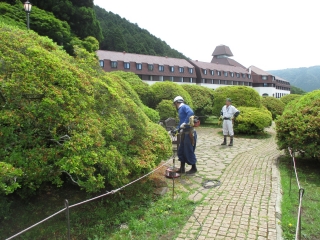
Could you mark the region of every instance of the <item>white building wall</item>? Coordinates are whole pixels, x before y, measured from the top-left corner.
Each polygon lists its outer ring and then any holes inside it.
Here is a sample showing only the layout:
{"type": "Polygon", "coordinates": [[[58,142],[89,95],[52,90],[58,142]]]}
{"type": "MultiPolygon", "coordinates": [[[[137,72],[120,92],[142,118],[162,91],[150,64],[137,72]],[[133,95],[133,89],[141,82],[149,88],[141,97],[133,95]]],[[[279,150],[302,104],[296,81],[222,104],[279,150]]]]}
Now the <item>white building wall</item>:
{"type": "Polygon", "coordinates": [[[259,94],[261,96],[264,94],[268,94],[268,96],[272,96],[276,98],[279,98],[285,95],[290,94],[290,91],[286,90],[283,90],[277,89],[273,87],[254,87],[254,88],[259,94]]]}
{"type": "MultiPolygon", "coordinates": [[[[156,83],[157,82],[166,82],[164,81],[155,81],[141,80],[144,82],[150,85],[152,85],[156,83]]],[[[194,83],[182,82],[173,82],[179,84],[179,85],[186,84],[196,85],[195,81],[194,83]]]]}

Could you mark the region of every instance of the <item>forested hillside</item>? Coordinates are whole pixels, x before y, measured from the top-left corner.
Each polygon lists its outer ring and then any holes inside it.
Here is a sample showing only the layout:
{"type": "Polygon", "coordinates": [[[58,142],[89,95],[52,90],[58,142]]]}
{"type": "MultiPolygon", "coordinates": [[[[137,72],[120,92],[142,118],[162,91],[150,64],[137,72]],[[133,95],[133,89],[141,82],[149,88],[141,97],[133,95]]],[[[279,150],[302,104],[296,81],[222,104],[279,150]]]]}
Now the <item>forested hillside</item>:
{"type": "Polygon", "coordinates": [[[97,6],[93,6],[98,20],[102,29],[103,39],[100,43],[100,49],[105,50],[120,51],[124,51],[132,53],[146,54],[151,55],[166,56],[178,58],[186,58],[183,54],[173,49],[165,42],[158,38],[154,36],[146,30],[141,28],[136,24],[134,24],[116,14],[107,11],[97,6]]]}
{"type": "Polygon", "coordinates": [[[269,72],[275,75],[285,79],[289,81],[291,84],[308,92],[313,90],[320,89],[320,66],[312,66],[314,67],[305,68],[307,67],[299,68],[293,68],[278,70],[271,70],[267,72],[269,72]]]}
{"type": "MultiPolygon", "coordinates": [[[[94,5],[93,0],[48,0],[44,1],[38,0],[32,0],[33,7],[30,16],[30,28],[43,36],[48,36],[60,45],[62,45],[69,54],[73,54],[73,45],[81,45],[86,48],[87,42],[91,45],[92,39],[84,43],[80,41],[85,39],[90,36],[97,39],[100,44],[100,49],[116,51],[124,51],[132,53],[166,56],[180,58],[186,58],[183,54],[173,49],[162,40],[154,36],[146,30],[142,29],[136,24],[130,22],[118,15],[94,5]]],[[[25,14],[22,4],[26,0],[5,0],[1,1],[0,12],[0,20],[7,23],[21,27],[25,26],[25,14]]]]}

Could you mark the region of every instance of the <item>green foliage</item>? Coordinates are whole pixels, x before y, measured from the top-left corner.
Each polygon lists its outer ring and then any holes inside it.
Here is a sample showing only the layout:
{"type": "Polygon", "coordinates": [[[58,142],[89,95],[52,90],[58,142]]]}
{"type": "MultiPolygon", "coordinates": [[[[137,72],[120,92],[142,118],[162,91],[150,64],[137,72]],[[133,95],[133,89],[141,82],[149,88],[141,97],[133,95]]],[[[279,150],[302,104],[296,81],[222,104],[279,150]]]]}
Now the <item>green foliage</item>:
{"type": "Polygon", "coordinates": [[[182,86],[190,95],[192,99],[194,108],[193,109],[195,113],[195,115],[200,116],[202,115],[201,121],[202,120],[206,119],[203,117],[204,116],[212,115],[213,106],[214,102],[214,92],[212,89],[205,87],[202,86],[185,84],[186,85],[182,85],[182,86]]]}
{"type": "MultiPolygon", "coordinates": [[[[73,49],[71,44],[72,36],[69,24],[56,18],[55,18],[53,14],[40,9],[33,5],[32,10],[32,14],[30,14],[30,29],[36,32],[40,35],[49,37],[58,44],[63,45],[67,52],[71,54],[73,53],[73,49]]],[[[24,12],[22,4],[16,4],[12,6],[6,3],[0,3],[1,18],[6,19],[11,19],[13,20],[11,25],[15,25],[23,29],[26,29],[26,13],[24,12]],[[17,24],[13,24],[14,21],[17,24]]],[[[5,21],[6,23],[9,21],[5,21]]]]}
{"type": "Polygon", "coordinates": [[[79,40],[81,39],[75,37],[72,41],[72,45],[77,45],[85,49],[90,53],[95,53],[99,48],[99,44],[98,40],[91,36],[87,37],[83,40],[79,40]]]}
{"type": "Polygon", "coordinates": [[[160,117],[159,112],[155,110],[144,105],[142,108],[143,112],[147,115],[150,120],[155,123],[159,123],[160,119],[160,117]]]}
{"type": "Polygon", "coordinates": [[[176,118],[174,119],[178,120],[178,113],[175,107],[173,106],[172,101],[168,100],[163,100],[157,105],[156,109],[159,113],[160,117],[161,120],[165,120],[169,118],[176,118]]]}
{"type": "Polygon", "coordinates": [[[294,100],[298,100],[301,96],[302,98],[302,95],[296,94],[290,94],[286,95],[280,98],[281,101],[286,105],[290,102],[294,100]]]}
{"type": "Polygon", "coordinates": [[[315,90],[320,88],[320,66],[314,66],[310,67],[292,68],[287,69],[277,70],[267,71],[275,75],[285,79],[289,81],[293,86],[291,86],[291,93],[296,94],[304,94],[306,90],[307,92],[315,90]]]}
{"type": "Polygon", "coordinates": [[[40,37],[32,31],[23,31],[0,23],[0,102],[2,107],[0,111],[0,160],[23,172],[22,176],[17,178],[17,182],[26,194],[38,189],[43,182],[50,182],[59,186],[63,183],[61,176],[67,172],[85,190],[93,192],[105,187],[106,183],[117,186],[127,182],[143,172],[151,169],[164,159],[171,155],[171,142],[169,136],[162,127],[151,122],[141,109],[143,105],[135,92],[128,83],[120,78],[102,71],[94,54],[88,52],[82,48],[75,48],[76,58],[69,56],[48,38],[40,37]]]}
{"type": "Polygon", "coordinates": [[[186,104],[188,104],[192,109],[193,107],[193,102],[190,95],[189,94],[181,85],[171,82],[167,81],[163,82],[157,82],[150,87],[152,94],[152,99],[150,105],[150,107],[154,108],[163,100],[170,100],[172,106],[173,100],[176,96],[181,96],[183,97],[186,104]]]}
{"type": "Polygon", "coordinates": [[[226,98],[231,98],[232,100],[232,105],[236,106],[238,108],[239,106],[250,107],[260,108],[262,106],[261,103],[261,99],[258,93],[254,89],[250,87],[240,86],[228,86],[224,87],[220,87],[215,90],[214,91],[214,101],[213,114],[216,116],[220,116],[220,113],[222,108],[225,104],[226,100],[226,98]]]}
{"type": "Polygon", "coordinates": [[[173,49],[165,42],[149,33],[146,29],[142,29],[136,24],[134,24],[116,14],[109,12],[104,9],[94,5],[94,9],[102,30],[103,38],[100,45],[100,49],[104,50],[121,51],[126,51],[132,53],[146,54],[150,55],[165,56],[179,58],[187,58],[183,54],[173,49]]]}
{"type": "Polygon", "coordinates": [[[296,94],[303,95],[307,92],[305,91],[300,88],[296,87],[292,85],[291,86],[291,92],[290,90],[291,94],[296,94]]]}
{"type": "Polygon", "coordinates": [[[115,71],[111,73],[114,74],[120,77],[129,83],[130,85],[135,91],[139,96],[139,97],[143,104],[149,106],[150,99],[152,99],[152,95],[151,90],[149,85],[141,80],[137,75],[131,72],[117,71],[115,71]]]}
{"type": "Polygon", "coordinates": [[[240,111],[240,115],[238,116],[234,122],[234,131],[237,133],[241,133],[254,134],[260,132],[262,132],[266,127],[271,126],[272,120],[272,116],[270,112],[265,108],[263,107],[259,108],[249,107],[239,107],[238,110],[240,111]]]}
{"type": "MultiPolygon", "coordinates": [[[[22,175],[22,173],[21,169],[16,169],[10,164],[4,162],[0,162],[0,193],[3,193],[8,194],[14,192],[20,185],[16,182],[16,178],[22,175]]],[[[1,137],[1,133],[0,135],[1,137]]]]}
{"type": "Polygon", "coordinates": [[[286,149],[290,147],[295,151],[299,151],[308,157],[312,157],[319,158],[320,156],[320,110],[320,90],[316,90],[309,93],[300,98],[298,101],[292,101],[287,105],[283,114],[276,122],[277,126],[277,142],[280,149],[286,149]]]}
{"type": "Polygon", "coordinates": [[[263,106],[265,106],[272,114],[272,119],[276,119],[276,117],[281,115],[283,112],[285,105],[283,102],[276,98],[272,97],[268,96],[270,97],[263,97],[261,103],[262,101],[263,106]]]}

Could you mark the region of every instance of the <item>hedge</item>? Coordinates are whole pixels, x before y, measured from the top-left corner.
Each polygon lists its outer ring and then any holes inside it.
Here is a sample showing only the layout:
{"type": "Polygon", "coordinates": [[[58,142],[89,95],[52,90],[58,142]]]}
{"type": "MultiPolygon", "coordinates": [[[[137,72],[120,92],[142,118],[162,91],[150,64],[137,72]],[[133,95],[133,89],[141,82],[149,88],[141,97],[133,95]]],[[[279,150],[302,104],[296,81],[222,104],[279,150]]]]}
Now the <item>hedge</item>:
{"type": "Polygon", "coordinates": [[[303,96],[297,101],[292,101],[287,105],[283,114],[276,122],[277,134],[277,142],[280,149],[286,149],[289,147],[293,148],[294,151],[299,151],[308,157],[320,158],[320,94],[320,90],[316,90],[303,96]]]}
{"type": "Polygon", "coordinates": [[[263,97],[262,99],[262,103],[272,114],[272,119],[276,119],[276,117],[281,115],[283,113],[285,105],[283,102],[276,98],[268,96],[269,97],[263,97]]]}
{"type": "Polygon", "coordinates": [[[178,113],[175,107],[173,106],[172,101],[168,100],[163,100],[157,105],[156,110],[159,112],[160,118],[163,121],[169,118],[176,118],[174,119],[178,120],[178,113]]]}
{"type": "Polygon", "coordinates": [[[264,131],[264,128],[271,126],[272,122],[272,116],[270,111],[263,107],[259,108],[249,107],[240,107],[236,108],[240,111],[240,115],[235,119],[234,124],[234,130],[236,133],[240,133],[253,134],[264,131]]]}
{"type": "Polygon", "coordinates": [[[220,87],[215,90],[214,91],[214,101],[213,114],[216,116],[220,116],[220,113],[222,108],[225,104],[226,100],[226,98],[231,98],[232,100],[232,105],[233,105],[238,108],[238,107],[242,106],[247,107],[252,107],[259,108],[262,106],[261,102],[261,98],[258,93],[257,91],[250,87],[242,86],[228,86],[224,87],[220,87]]]}
{"type": "Polygon", "coordinates": [[[188,104],[192,109],[193,107],[193,102],[191,97],[189,94],[182,86],[172,82],[166,81],[164,82],[156,82],[155,84],[151,85],[152,99],[150,104],[149,107],[156,108],[159,103],[163,100],[170,100],[172,104],[173,99],[177,96],[182,96],[184,99],[186,104],[188,104]]]}
{"type": "Polygon", "coordinates": [[[296,94],[289,94],[287,95],[286,95],[280,98],[281,101],[286,105],[290,102],[294,100],[296,100],[302,97],[302,95],[296,94]]]}
{"type": "Polygon", "coordinates": [[[20,195],[30,194],[44,184],[49,182],[58,186],[63,185],[63,180],[71,175],[81,188],[91,192],[96,192],[108,186],[119,186],[154,168],[161,160],[166,159],[172,154],[172,144],[167,132],[159,125],[151,122],[143,111],[143,105],[135,92],[128,83],[118,76],[104,72],[99,65],[95,55],[81,48],[75,47],[76,58],[72,57],[46,37],[39,37],[35,32],[22,30],[0,23],[0,102],[1,106],[0,115],[0,166],[8,166],[8,171],[4,173],[9,177],[4,180],[0,177],[0,186],[16,179],[17,186],[13,186],[20,195]]]}

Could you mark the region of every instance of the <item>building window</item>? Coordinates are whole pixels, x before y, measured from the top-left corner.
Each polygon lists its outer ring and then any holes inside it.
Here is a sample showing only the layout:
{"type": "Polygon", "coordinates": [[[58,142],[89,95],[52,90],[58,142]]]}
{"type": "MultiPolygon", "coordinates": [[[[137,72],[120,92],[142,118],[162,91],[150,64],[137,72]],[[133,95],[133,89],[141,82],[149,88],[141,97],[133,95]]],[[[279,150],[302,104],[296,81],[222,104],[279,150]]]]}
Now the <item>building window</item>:
{"type": "Polygon", "coordinates": [[[179,71],[180,73],[184,73],[184,68],[183,67],[179,67],[179,71]]]}
{"type": "Polygon", "coordinates": [[[262,80],[268,80],[268,76],[262,76],[262,80]]]}
{"type": "Polygon", "coordinates": [[[164,71],[164,66],[163,65],[159,65],[159,71],[162,72],[164,71]]]}
{"type": "Polygon", "coordinates": [[[251,79],[251,74],[248,74],[248,78],[251,79]]]}
{"type": "Polygon", "coordinates": [[[193,78],[192,77],[189,79],[190,83],[194,82],[193,81],[193,78]]]}
{"type": "Polygon", "coordinates": [[[221,71],[217,71],[218,76],[221,76],[221,71]]]}
{"type": "Polygon", "coordinates": [[[149,75],[148,80],[153,81],[153,76],[151,75],[149,75]]]}
{"type": "Polygon", "coordinates": [[[244,74],[242,74],[242,78],[246,78],[246,75],[244,74]]]}
{"type": "Polygon", "coordinates": [[[191,75],[193,72],[193,68],[189,68],[188,71],[191,75]]]}
{"type": "Polygon", "coordinates": [[[159,76],[159,81],[163,81],[163,76],[159,76]]]}
{"type": "Polygon", "coordinates": [[[111,68],[117,68],[117,61],[111,61],[111,68]]]}
{"type": "Polygon", "coordinates": [[[169,66],[169,68],[170,72],[174,72],[174,66],[169,66]]]}
{"type": "Polygon", "coordinates": [[[136,69],[138,70],[142,70],[142,64],[140,63],[136,63],[136,69]]]}
{"type": "Polygon", "coordinates": [[[152,64],[148,64],[148,69],[149,71],[153,71],[154,67],[154,65],[152,64]]]}
{"type": "Polygon", "coordinates": [[[124,69],[130,69],[130,63],[128,62],[124,62],[124,69]]]}
{"type": "Polygon", "coordinates": [[[203,74],[206,75],[207,74],[207,70],[205,69],[203,69],[203,74]]]}
{"type": "Polygon", "coordinates": [[[263,83],[263,86],[266,87],[267,87],[267,83],[263,83]]]}
{"type": "Polygon", "coordinates": [[[174,77],[172,76],[168,78],[170,79],[169,80],[173,82],[174,81],[174,77]]]}
{"type": "Polygon", "coordinates": [[[212,70],[210,71],[212,76],[214,75],[214,70],[212,70]]]}
{"type": "Polygon", "coordinates": [[[184,82],[184,81],[183,77],[180,77],[180,82],[184,82]]]}
{"type": "Polygon", "coordinates": [[[236,77],[239,78],[240,78],[240,74],[238,73],[236,73],[236,77]]]}
{"type": "Polygon", "coordinates": [[[224,72],[224,76],[227,77],[228,76],[228,72],[224,72]]]}
{"type": "Polygon", "coordinates": [[[100,67],[104,67],[104,62],[105,61],[101,60],[99,61],[100,67]]]}
{"type": "Polygon", "coordinates": [[[234,77],[234,73],[232,71],[230,74],[231,77],[234,77]]]}

